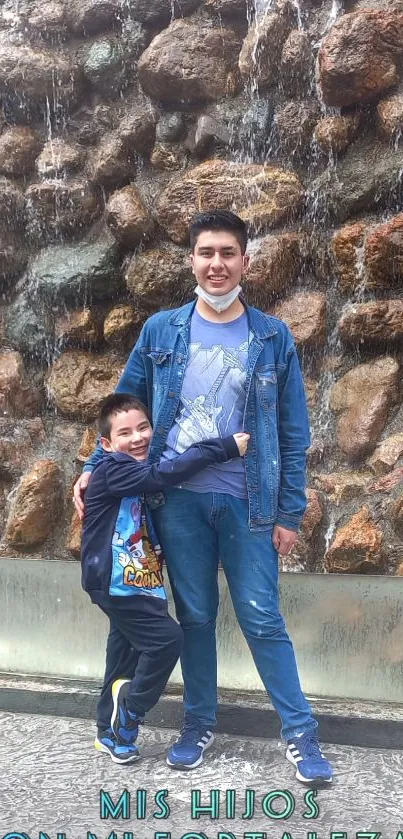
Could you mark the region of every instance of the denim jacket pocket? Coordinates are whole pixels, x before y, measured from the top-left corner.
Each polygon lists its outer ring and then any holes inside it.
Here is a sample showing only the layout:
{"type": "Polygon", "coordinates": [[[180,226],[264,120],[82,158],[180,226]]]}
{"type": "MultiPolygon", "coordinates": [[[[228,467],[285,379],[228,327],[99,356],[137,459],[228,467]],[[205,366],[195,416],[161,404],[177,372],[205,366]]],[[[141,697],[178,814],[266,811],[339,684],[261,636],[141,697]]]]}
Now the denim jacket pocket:
{"type": "Polygon", "coordinates": [[[277,376],[275,370],[269,370],[262,372],[256,371],[257,390],[260,403],[264,408],[275,409],[277,401],[277,376]]]}

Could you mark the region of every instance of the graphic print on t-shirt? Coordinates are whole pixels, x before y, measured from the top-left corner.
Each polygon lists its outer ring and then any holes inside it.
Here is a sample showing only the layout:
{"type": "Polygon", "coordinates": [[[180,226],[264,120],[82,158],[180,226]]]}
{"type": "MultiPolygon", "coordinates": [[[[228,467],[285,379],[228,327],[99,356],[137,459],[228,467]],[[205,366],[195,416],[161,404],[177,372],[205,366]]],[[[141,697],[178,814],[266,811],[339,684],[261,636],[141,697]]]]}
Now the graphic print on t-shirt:
{"type": "Polygon", "coordinates": [[[181,453],[191,445],[210,438],[228,436],[231,432],[232,418],[239,410],[243,411],[246,375],[245,367],[249,343],[246,341],[237,348],[227,348],[221,345],[215,345],[210,348],[204,348],[200,342],[189,345],[189,358],[186,371],[186,379],[181,397],[181,406],[174,425],[168,437],[168,443],[177,453],[181,453]]]}
{"type": "Polygon", "coordinates": [[[142,514],[141,505],[138,498],[122,498],[116,522],[116,527],[112,542],[112,573],[109,594],[115,596],[130,596],[134,594],[146,594],[166,599],[161,568],[161,559],[154,551],[149,540],[146,527],[145,518],[142,514]]]}

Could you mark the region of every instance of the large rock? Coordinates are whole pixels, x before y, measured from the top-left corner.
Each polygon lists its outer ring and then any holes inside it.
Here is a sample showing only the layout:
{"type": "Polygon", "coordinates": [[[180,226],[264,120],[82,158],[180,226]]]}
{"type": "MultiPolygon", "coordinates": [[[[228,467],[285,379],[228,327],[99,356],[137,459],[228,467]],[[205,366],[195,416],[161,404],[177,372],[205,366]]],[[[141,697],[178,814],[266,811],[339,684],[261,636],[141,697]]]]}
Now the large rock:
{"type": "Polygon", "coordinates": [[[179,244],[187,243],[189,222],[195,212],[217,207],[232,209],[241,216],[250,227],[258,231],[270,225],[276,225],[285,220],[300,207],[303,196],[303,188],[297,176],[292,172],[280,168],[255,164],[239,164],[211,159],[188,171],[180,178],[176,178],[160,195],[157,201],[155,211],[158,222],[172,240],[179,244]]]}
{"type": "Polygon", "coordinates": [[[126,280],[127,286],[140,310],[149,313],[165,308],[170,308],[181,305],[191,299],[196,283],[191,271],[187,253],[183,249],[171,245],[157,247],[135,254],[129,264],[126,274],[126,280]]]}
{"type": "Polygon", "coordinates": [[[168,25],[172,19],[186,16],[196,9],[200,4],[201,0],[171,0],[155,0],[151,3],[147,0],[130,0],[130,12],[136,20],[146,24],[158,24],[160,27],[168,25]]]}
{"type": "Polygon", "coordinates": [[[373,449],[385,425],[390,406],[396,401],[399,378],[399,365],[392,357],[383,357],[355,367],[342,377],[333,387],[330,397],[330,408],[340,415],[337,424],[337,438],[339,446],[351,461],[364,456],[373,449]]]}
{"type": "Polygon", "coordinates": [[[45,105],[47,96],[52,103],[55,93],[55,81],[57,80],[57,95],[58,103],[74,99],[79,91],[77,87],[80,80],[76,69],[67,56],[63,54],[62,49],[55,50],[34,46],[24,42],[14,41],[4,33],[0,33],[0,87],[2,94],[17,98],[22,104],[35,105],[45,105]]]}
{"type": "Polygon", "coordinates": [[[205,0],[204,8],[212,14],[216,15],[220,18],[241,18],[246,19],[248,11],[247,0],[205,0]]]}
{"type": "Polygon", "coordinates": [[[309,82],[313,74],[313,56],[310,41],[307,33],[299,29],[293,29],[290,33],[284,44],[281,56],[281,84],[286,93],[292,97],[296,97],[306,93],[309,86],[309,82]]]}
{"type": "Polygon", "coordinates": [[[61,316],[56,320],[55,327],[55,337],[58,343],[64,347],[77,346],[84,348],[90,348],[98,346],[103,338],[102,321],[99,312],[92,309],[83,308],[61,316]]]}
{"type": "Polygon", "coordinates": [[[397,462],[403,455],[403,433],[398,433],[383,440],[376,448],[371,458],[369,459],[368,464],[375,474],[380,475],[387,474],[394,467],[397,462]]]}
{"type": "Polygon", "coordinates": [[[378,103],[377,109],[378,129],[381,135],[387,139],[392,141],[399,137],[403,129],[403,91],[393,93],[378,103]]]}
{"type": "Polygon", "coordinates": [[[315,128],[314,135],[315,139],[322,150],[328,154],[340,154],[344,153],[350,144],[355,140],[358,135],[361,122],[360,114],[345,114],[347,115],[330,116],[322,118],[317,124],[315,128]]]}
{"type": "Polygon", "coordinates": [[[277,305],[274,311],[275,315],[286,322],[290,329],[295,339],[297,345],[306,346],[316,346],[324,343],[326,335],[326,296],[318,292],[303,292],[295,295],[291,298],[277,305]]]}
{"type": "Polygon", "coordinates": [[[11,346],[27,355],[40,358],[47,357],[53,344],[53,331],[54,327],[53,320],[42,305],[39,299],[28,291],[19,295],[6,310],[4,318],[4,329],[6,338],[11,346]]]}
{"type": "Polygon", "coordinates": [[[328,571],[336,573],[378,573],[384,570],[384,556],[382,550],[383,535],[381,530],[374,522],[368,507],[364,506],[349,520],[346,525],[338,530],[334,540],[325,557],[325,563],[328,571]]]}
{"type": "Polygon", "coordinates": [[[83,433],[80,444],[79,449],[77,453],[76,459],[80,464],[84,463],[93,452],[96,446],[97,442],[98,433],[97,428],[93,427],[87,427],[83,433]]]}
{"type": "Polygon", "coordinates": [[[135,248],[140,242],[148,237],[152,234],[154,224],[151,216],[145,205],[139,192],[134,186],[128,186],[112,194],[108,202],[106,209],[106,222],[112,233],[117,240],[129,248],[135,248]]]}
{"type": "Polygon", "coordinates": [[[110,356],[102,355],[92,355],[88,353],[71,350],[62,354],[52,366],[47,377],[47,387],[51,398],[62,415],[75,418],[84,421],[90,421],[96,419],[102,399],[114,391],[123,369],[124,363],[110,356]]]}
{"type": "Polygon", "coordinates": [[[327,168],[311,185],[311,193],[317,218],[325,217],[342,222],[356,214],[374,209],[378,211],[385,206],[397,205],[401,181],[401,174],[403,167],[403,147],[391,147],[367,135],[358,140],[349,147],[345,155],[337,161],[335,166],[327,168]]]}
{"type": "Polygon", "coordinates": [[[38,174],[43,177],[50,178],[75,172],[83,167],[86,156],[86,152],[84,148],[77,143],[69,142],[61,138],[54,138],[46,143],[39,156],[36,162],[36,166],[38,174]]]}
{"type": "Polygon", "coordinates": [[[323,492],[327,494],[336,506],[344,505],[353,499],[364,495],[372,477],[370,472],[363,472],[350,471],[346,472],[342,472],[322,474],[315,475],[315,482],[323,492]]]}
{"type": "MultiPolygon", "coordinates": [[[[335,232],[331,241],[331,250],[334,260],[339,285],[344,293],[350,294],[363,280],[363,270],[364,266],[363,257],[363,247],[365,234],[368,228],[368,223],[360,221],[348,224],[335,232]]],[[[365,282],[367,287],[371,287],[370,283],[365,282]]]]}
{"type": "Polygon", "coordinates": [[[102,200],[100,191],[85,179],[78,179],[45,181],[33,184],[26,190],[26,210],[28,235],[32,241],[43,242],[59,239],[64,236],[71,237],[75,234],[88,228],[100,214],[102,209],[102,200]]]}
{"type": "Polygon", "coordinates": [[[385,285],[399,281],[403,278],[403,213],[400,213],[384,224],[380,225],[370,232],[366,239],[365,246],[365,263],[366,273],[371,282],[385,285]]]}
{"type": "Polygon", "coordinates": [[[397,60],[403,53],[403,15],[392,11],[381,10],[377,11],[364,10],[344,15],[337,21],[323,41],[319,53],[319,77],[323,98],[327,105],[342,107],[356,103],[371,100],[396,84],[398,80],[397,60]]]}
{"type": "Polygon", "coordinates": [[[112,189],[123,185],[135,177],[136,169],[136,162],[134,157],[126,147],[121,137],[114,131],[103,136],[97,148],[89,153],[88,172],[90,180],[108,189],[112,189]]]}
{"type": "Polygon", "coordinates": [[[119,250],[109,235],[96,241],[83,241],[72,244],[50,246],[42,251],[33,261],[28,272],[28,282],[33,285],[38,295],[47,301],[60,301],[60,298],[77,300],[86,298],[101,299],[110,297],[123,286],[119,266],[119,250]]]}
{"type": "Polygon", "coordinates": [[[237,73],[237,61],[240,44],[234,31],[230,29],[218,28],[199,22],[197,26],[184,20],[176,20],[166,29],[156,36],[140,58],[138,64],[139,79],[145,92],[153,98],[167,102],[192,102],[213,100],[235,92],[238,86],[237,73]]]}
{"type": "Polygon", "coordinates": [[[82,524],[82,522],[79,518],[77,513],[74,511],[71,521],[68,536],[66,542],[66,548],[75,558],[79,559],[81,555],[82,524]]]}
{"type": "Polygon", "coordinates": [[[4,285],[8,285],[10,281],[21,274],[25,269],[28,257],[23,238],[12,232],[6,232],[0,229],[0,288],[4,285]]]}
{"type": "Polygon", "coordinates": [[[62,479],[61,470],[57,463],[51,460],[39,460],[33,466],[30,472],[23,477],[18,488],[13,507],[8,520],[5,535],[5,539],[8,544],[16,548],[26,548],[40,544],[49,536],[56,524],[60,522],[63,510],[62,479]]]}
{"type": "Polygon", "coordinates": [[[288,5],[282,13],[268,10],[263,16],[257,16],[254,23],[250,28],[243,43],[239,58],[239,68],[243,79],[253,79],[254,84],[262,89],[275,82],[279,71],[280,61],[283,46],[292,28],[293,20],[288,5]]]}
{"type": "Polygon", "coordinates": [[[395,300],[382,300],[361,304],[355,304],[342,316],[338,326],[340,336],[345,343],[361,344],[403,341],[403,300],[397,299],[395,300]]]}
{"type": "Polygon", "coordinates": [[[139,333],[144,320],[144,316],[136,308],[126,303],[117,305],[110,311],[105,319],[103,327],[104,337],[107,344],[113,347],[119,348],[133,345],[139,333]]]}
{"type": "Polygon", "coordinates": [[[115,27],[120,24],[122,17],[122,4],[121,0],[70,0],[67,6],[69,27],[74,34],[89,36],[115,27]]]}
{"type": "Polygon", "coordinates": [[[254,241],[250,256],[250,263],[242,284],[249,303],[264,308],[270,304],[273,298],[291,288],[298,276],[301,264],[300,239],[299,235],[294,233],[283,233],[276,235],[272,234],[254,241]]]}
{"type": "Polygon", "coordinates": [[[29,383],[21,355],[17,352],[8,351],[0,353],[0,412],[1,416],[32,416],[37,413],[40,405],[40,397],[38,391],[29,383]]]}
{"type": "Polygon", "coordinates": [[[39,153],[42,146],[42,142],[39,136],[32,129],[25,126],[12,126],[0,136],[0,173],[7,176],[14,177],[20,177],[29,174],[34,168],[36,158],[39,153]]]}
{"type": "Polygon", "coordinates": [[[23,193],[19,187],[8,179],[0,177],[0,227],[7,226],[7,231],[21,229],[25,219],[25,206],[23,193]]]}
{"type": "Polygon", "coordinates": [[[320,116],[319,106],[315,102],[303,101],[293,101],[285,104],[275,113],[275,120],[280,141],[281,147],[292,155],[306,155],[309,146],[312,140],[313,132],[320,116]]]}
{"type": "Polygon", "coordinates": [[[137,107],[133,110],[127,107],[125,115],[117,125],[115,130],[104,134],[97,148],[91,153],[89,161],[89,178],[107,188],[121,186],[134,177],[136,170],[136,155],[149,156],[154,145],[156,116],[151,110],[137,107]]]}
{"type": "Polygon", "coordinates": [[[306,540],[310,540],[323,519],[324,512],[319,492],[316,490],[308,487],[306,491],[307,503],[306,510],[302,521],[301,528],[302,534],[306,540]]]}
{"type": "Polygon", "coordinates": [[[82,69],[85,80],[90,84],[93,89],[101,92],[105,95],[116,94],[126,85],[129,68],[126,62],[125,50],[120,38],[104,37],[85,44],[78,52],[77,59],[82,69]]]}

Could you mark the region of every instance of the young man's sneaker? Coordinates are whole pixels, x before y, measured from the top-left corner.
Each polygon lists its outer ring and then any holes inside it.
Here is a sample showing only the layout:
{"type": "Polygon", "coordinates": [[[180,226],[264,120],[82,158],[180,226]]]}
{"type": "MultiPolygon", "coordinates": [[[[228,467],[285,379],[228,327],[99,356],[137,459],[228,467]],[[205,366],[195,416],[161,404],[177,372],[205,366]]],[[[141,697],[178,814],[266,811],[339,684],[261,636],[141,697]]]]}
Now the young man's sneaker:
{"type": "Polygon", "coordinates": [[[133,745],[137,738],[139,724],[143,722],[143,718],[134,712],[130,711],[126,706],[126,700],[129,693],[130,681],[128,680],[119,679],[114,682],[112,686],[113,711],[111,719],[111,724],[112,730],[119,744],[124,745],[133,745]]]}
{"type": "Polygon", "coordinates": [[[103,732],[98,732],[94,742],[95,749],[100,752],[109,754],[112,760],[113,761],[120,764],[127,764],[136,761],[140,756],[137,748],[134,744],[126,745],[122,745],[117,742],[112,730],[111,728],[103,732]]]}
{"type": "Polygon", "coordinates": [[[287,746],[286,757],[296,768],[296,778],[302,782],[308,784],[327,784],[332,782],[332,769],[331,765],[325,758],[320,749],[316,734],[312,731],[308,731],[288,741],[287,746]]]}
{"type": "Polygon", "coordinates": [[[167,760],[167,764],[172,768],[182,770],[187,770],[194,769],[202,763],[204,751],[213,743],[214,737],[212,732],[209,728],[195,720],[196,721],[187,721],[177,742],[172,745],[168,753],[167,760]]]}

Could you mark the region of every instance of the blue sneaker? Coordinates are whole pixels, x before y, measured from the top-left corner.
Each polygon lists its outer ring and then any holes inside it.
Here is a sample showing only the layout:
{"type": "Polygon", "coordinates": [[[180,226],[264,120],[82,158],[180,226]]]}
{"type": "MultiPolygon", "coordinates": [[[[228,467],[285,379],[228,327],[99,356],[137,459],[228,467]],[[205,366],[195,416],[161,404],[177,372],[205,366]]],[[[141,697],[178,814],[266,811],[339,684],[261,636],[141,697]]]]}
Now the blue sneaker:
{"type": "Polygon", "coordinates": [[[108,753],[113,761],[120,764],[127,764],[132,763],[140,757],[138,749],[134,744],[128,745],[122,745],[117,742],[112,730],[111,728],[103,732],[98,732],[94,742],[95,749],[100,752],[108,753]]]}
{"type": "Polygon", "coordinates": [[[119,679],[114,682],[112,686],[113,711],[111,719],[111,727],[114,735],[118,743],[122,745],[133,745],[137,738],[139,725],[145,719],[134,712],[131,712],[126,706],[126,699],[129,692],[130,680],[119,679]]]}
{"type": "Polygon", "coordinates": [[[332,769],[331,765],[325,758],[320,749],[315,731],[310,730],[288,741],[287,746],[286,757],[296,768],[296,778],[303,783],[310,784],[327,784],[332,782],[332,769]]]}
{"type": "Polygon", "coordinates": [[[202,763],[204,751],[214,742],[214,736],[211,730],[196,719],[192,721],[186,721],[184,727],[181,731],[179,739],[171,747],[168,753],[167,760],[167,764],[172,768],[182,770],[194,769],[202,763]]]}

